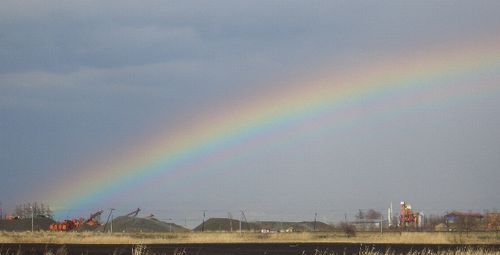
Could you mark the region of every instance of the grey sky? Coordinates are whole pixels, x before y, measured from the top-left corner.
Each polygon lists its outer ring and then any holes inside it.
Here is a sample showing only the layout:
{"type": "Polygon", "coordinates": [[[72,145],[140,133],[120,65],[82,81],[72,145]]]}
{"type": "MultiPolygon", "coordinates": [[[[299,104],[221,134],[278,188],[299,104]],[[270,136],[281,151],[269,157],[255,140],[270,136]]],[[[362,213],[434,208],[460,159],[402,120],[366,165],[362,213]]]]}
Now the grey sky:
{"type": "MultiPolygon", "coordinates": [[[[50,186],[80,170],[77,166],[110,155],[151,132],[163,131],[196,116],[202,110],[245,101],[248,95],[272,85],[287,90],[287,81],[322,68],[327,63],[340,69],[395,56],[402,52],[422,51],[474,40],[483,41],[494,37],[500,29],[500,2],[495,1],[3,1],[0,10],[0,145],[0,202],[10,208],[48,190],[50,186]]],[[[228,166],[239,171],[207,171],[191,178],[190,184],[162,191],[151,187],[147,197],[133,197],[116,206],[126,209],[141,206],[166,215],[175,211],[179,214],[207,209],[223,217],[226,211],[244,209],[253,212],[255,218],[278,217],[303,219],[318,210],[331,219],[360,208],[385,208],[390,201],[409,200],[417,208],[437,213],[450,209],[480,210],[499,208],[500,154],[500,94],[492,94],[441,105],[423,105],[377,121],[363,120],[355,127],[338,130],[319,129],[315,134],[302,134],[292,141],[268,145],[228,166]]],[[[489,82],[498,84],[499,75],[492,74],[489,82]]]]}

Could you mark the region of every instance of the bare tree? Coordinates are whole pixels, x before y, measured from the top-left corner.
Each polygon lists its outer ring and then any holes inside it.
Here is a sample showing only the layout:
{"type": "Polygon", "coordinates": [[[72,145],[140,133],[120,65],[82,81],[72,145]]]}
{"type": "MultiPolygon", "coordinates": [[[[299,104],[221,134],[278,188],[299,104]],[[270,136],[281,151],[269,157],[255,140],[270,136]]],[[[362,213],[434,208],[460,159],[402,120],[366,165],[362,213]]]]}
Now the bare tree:
{"type": "Polygon", "coordinates": [[[346,222],[342,222],[344,223],[341,223],[340,227],[344,232],[347,238],[348,237],[352,237],[356,236],[356,230],[355,226],[346,222]]]}
{"type": "Polygon", "coordinates": [[[446,222],[445,218],[443,216],[437,215],[428,215],[430,216],[426,217],[426,230],[432,230],[432,231],[436,230],[440,230],[440,227],[438,226],[445,226],[446,222]]]}
{"type": "Polygon", "coordinates": [[[358,212],[355,216],[355,218],[359,220],[364,219],[365,219],[365,215],[364,213],[360,208],[358,212]]]}
{"type": "Polygon", "coordinates": [[[376,220],[381,219],[382,214],[379,212],[373,209],[369,209],[366,213],[365,215],[365,219],[376,220]]]}
{"type": "Polygon", "coordinates": [[[358,213],[355,215],[356,219],[361,220],[365,219],[370,220],[382,219],[381,218],[382,214],[379,212],[373,209],[370,209],[366,212],[362,211],[364,210],[359,209],[358,213]]]}
{"type": "Polygon", "coordinates": [[[51,207],[42,203],[39,204],[36,202],[32,204],[30,203],[26,203],[18,205],[16,205],[15,211],[15,215],[22,218],[30,218],[33,216],[32,215],[36,217],[45,217],[52,218],[53,216],[53,211],[49,208],[51,207]]]}

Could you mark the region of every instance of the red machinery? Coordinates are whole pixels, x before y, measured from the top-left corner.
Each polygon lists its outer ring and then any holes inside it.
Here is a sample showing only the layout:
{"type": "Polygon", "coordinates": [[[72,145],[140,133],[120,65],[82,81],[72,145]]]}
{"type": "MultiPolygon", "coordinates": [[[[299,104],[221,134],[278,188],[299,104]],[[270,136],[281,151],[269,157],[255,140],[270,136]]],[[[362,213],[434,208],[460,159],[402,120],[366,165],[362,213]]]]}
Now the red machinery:
{"type": "Polygon", "coordinates": [[[84,225],[94,226],[99,225],[99,221],[96,219],[104,212],[101,210],[97,212],[90,215],[89,219],[86,220],[82,218],[78,219],[69,220],[65,220],[61,222],[50,224],[49,229],[49,230],[54,231],[68,231],[75,230],[84,225]]]}
{"type": "Polygon", "coordinates": [[[411,208],[411,205],[406,203],[407,202],[402,201],[400,204],[400,225],[401,229],[411,227],[417,228],[419,223],[419,213],[417,212],[413,212],[411,208]]]}
{"type": "Polygon", "coordinates": [[[82,224],[82,220],[80,219],[74,219],[72,220],[65,220],[61,222],[57,223],[50,224],[49,226],[49,230],[54,231],[70,231],[76,229],[82,224]]]}
{"type": "Polygon", "coordinates": [[[87,220],[83,223],[91,226],[101,225],[100,224],[98,220],[98,216],[99,218],[103,212],[103,210],[99,210],[99,211],[91,215],[88,220],[87,220]]]}

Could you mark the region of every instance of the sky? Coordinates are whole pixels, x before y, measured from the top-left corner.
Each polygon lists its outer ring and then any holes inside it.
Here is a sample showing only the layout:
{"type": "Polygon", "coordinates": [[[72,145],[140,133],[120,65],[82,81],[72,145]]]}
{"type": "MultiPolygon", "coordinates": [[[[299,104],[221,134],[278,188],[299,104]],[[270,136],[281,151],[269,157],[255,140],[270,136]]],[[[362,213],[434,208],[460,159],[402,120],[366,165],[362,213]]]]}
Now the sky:
{"type": "Polygon", "coordinates": [[[224,217],[244,211],[249,219],[311,220],[317,212],[321,221],[336,221],[361,209],[386,210],[390,202],[408,201],[416,209],[432,215],[454,210],[478,211],[498,209],[500,205],[500,77],[499,59],[500,1],[121,1],[6,1],[0,7],[0,181],[0,204],[9,213],[18,204],[36,201],[49,204],[60,218],[87,215],[96,210],[114,208],[122,215],[138,207],[161,218],[194,225],[201,220],[203,210],[207,210],[207,217],[224,217]],[[308,93],[339,92],[360,87],[359,79],[387,82],[388,89],[355,94],[346,101],[330,103],[326,108],[305,111],[308,93]],[[458,68],[455,72],[424,77],[412,75],[407,82],[391,82],[391,77],[407,72],[431,73],[440,68],[458,68]],[[460,69],[463,62],[486,62],[489,57],[497,64],[482,68],[474,65],[460,69]],[[183,150],[187,155],[181,161],[169,160],[183,150]],[[168,159],[152,167],[153,158],[168,159]],[[238,126],[256,126],[251,132],[238,126]],[[261,120],[267,113],[271,119],[261,120]]]}

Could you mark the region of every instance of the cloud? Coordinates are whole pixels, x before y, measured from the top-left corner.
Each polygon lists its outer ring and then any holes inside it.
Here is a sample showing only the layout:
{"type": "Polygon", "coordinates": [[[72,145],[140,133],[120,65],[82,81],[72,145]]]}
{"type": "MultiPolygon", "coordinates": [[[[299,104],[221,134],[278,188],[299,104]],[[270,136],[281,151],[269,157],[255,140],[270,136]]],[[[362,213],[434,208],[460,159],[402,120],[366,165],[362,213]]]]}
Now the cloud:
{"type": "MultiPolygon", "coordinates": [[[[465,41],[483,40],[498,32],[500,1],[442,1],[438,2],[418,1],[407,2],[385,1],[229,1],[66,1],[62,0],[28,1],[5,0],[0,9],[0,134],[2,142],[2,169],[20,169],[51,181],[62,172],[69,173],[64,164],[68,162],[91,160],[110,152],[154,126],[164,131],[212,107],[222,108],[247,100],[252,93],[264,91],[269,87],[287,89],[286,81],[292,81],[303,74],[314,76],[319,68],[352,68],[362,63],[377,63],[377,59],[409,52],[424,52],[428,49],[465,41]]],[[[467,137],[490,151],[476,168],[494,169],[498,162],[492,155],[497,154],[499,142],[480,135],[487,133],[496,138],[495,121],[483,126],[483,131],[468,127],[459,127],[460,123],[441,122],[451,109],[442,109],[442,116],[406,117],[400,127],[369,126],[356,133],[349,130],[341,134],[332,142],[322,133],[316,141],[304,141],[291,152],[268,150],[248,161],[248,165],[234,167],[243,170],[258,183],[263,174],[250,168],[258,167],[263,172],[269,169],[277,176],[284,176],[283,171],[293,169],[298,177],[289,179],[287,183],[300,185],[309,173],[301,171],[306,168],[319,176],[323,183],[314,187],[331,187],[330,194],[335,194],[335,185],[331,185],[331,167],[358,170],[358,174],[338,173],[346,179],[365,176],[364,169],[370,169],[378,163],[381,169],[407,169],[420,170],[418,159],[425,158],[429,141],[435,156],[471,144],[460,134],[451,135],[446,130],[468,130],[467,137]],[[397,156],[405,145],[412,150],[405,157],[421,154],[416,160],[397,156]],[[441,123],[440,139],[432,137],[434,123],[441,123]],[[391,150],[380,152],[379,144],[386,144],[391,150]],[[452,148],[447,142],[458,141],[452,148]],[[386,162],[379,158],[392,158],[386,162]],[[314,150],[302,150],[308,146],[314,150]]],[[[470,123],[483,123],[480,119],[494,119],[499,114],[483,115],[455,110],[451,113],[470,123]]],[[[15,180],[0,184],[0,193],[9,193],[15,180]]],[[[439,172],[441,162],[428,160],[429,168],[439,172]]],[[[254,200],[257,208],[262,200],[248,191],[248,202],[254,200]]],[[[315,200],[315,193],[304,194],[304,201],[315,200]]],[[[348,206],[357,206],[343,197],[340,202],[348,206]]],[[[445,181],[449,172],[443,172],[441,180],[445,181]]],[[[387,174],[393,180],[404,177],[387,174]]],[[[490,109],[500,109],[493,101],[490,109]]],[[[452,160],[460,151],[445,158],[452,160]]],[[[266,192],[275,187],[269,182],[266,192]]],[[[413,184],[412,180],[404,179],[405,184],[413,184]]],[[[269,197],[269,205],[276,198],[269,197]]],[[[461,161],[454,166],[461,167],[461,161]]]]}
{"type": "Polygon", "coordinates": [[[59,72],[73,71],[82,68],[130,66],[180,60],[205,59],[241,56],[263,56],[288,65],[299,60],[308,61],[361,51],[383,51],[408,48],[421,43],[434,43],[451,38],[475,37],[479,34],[491,33],[499,21],[498,15],[493,15],[495,8],[478,5],[439,3],[392,3],[387,5],[371,3],[349,3],[326,1],[314,1],[306,3],[299,1],[275,2],[263,1],[238,2],[230,1],[199,1],[195,2],[173,1],[167,3],[160,1],[137,2],[133,1],[79,1],[70,3],[65,1],[30,1],[21,3],[17,1],[4,1],[0,14],[0,73],[31,71],[35,70],[59,72]]]}

